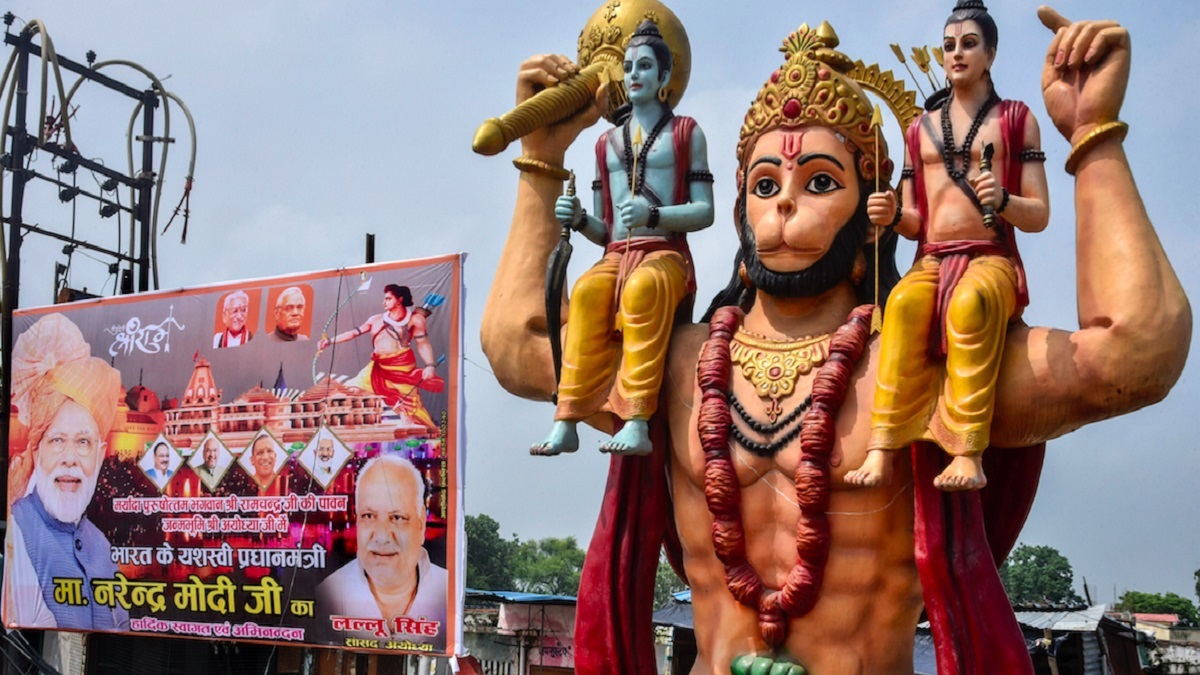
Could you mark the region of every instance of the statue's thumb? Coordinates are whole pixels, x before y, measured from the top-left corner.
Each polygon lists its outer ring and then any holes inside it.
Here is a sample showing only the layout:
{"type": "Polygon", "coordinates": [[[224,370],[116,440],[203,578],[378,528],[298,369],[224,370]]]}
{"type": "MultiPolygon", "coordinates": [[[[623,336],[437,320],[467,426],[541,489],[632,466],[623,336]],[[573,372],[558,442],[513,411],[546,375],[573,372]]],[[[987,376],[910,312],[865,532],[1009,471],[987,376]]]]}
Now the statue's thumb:
{"type": "Polygon", "coordinates": [[[1038,16],[1043,25],[1053,32],[1057,32],[1060,29],[1071,25],[1071,22],[1049,6],[1043,5],[1037,9],[1038,16]]]}

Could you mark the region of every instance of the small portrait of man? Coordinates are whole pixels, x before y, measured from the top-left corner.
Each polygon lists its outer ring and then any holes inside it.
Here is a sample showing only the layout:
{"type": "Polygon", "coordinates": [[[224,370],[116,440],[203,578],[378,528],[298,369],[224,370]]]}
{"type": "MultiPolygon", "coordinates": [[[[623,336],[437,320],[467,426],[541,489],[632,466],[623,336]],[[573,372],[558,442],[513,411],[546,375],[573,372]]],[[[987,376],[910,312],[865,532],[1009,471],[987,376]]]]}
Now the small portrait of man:
{"type": "Polygon", "coordinates": [[[98,604],[93,597],[92,580],[113,579],[118,567],[112,562],[110,542],[87,516],[108,447],[107,438],[117,412],[117,402],[121,392],[121,374],[102,359],[90,356],[90,347],[75,324],[61,314],[46,315],[18,337],[12,353],[13,405],[29,436],[25,449],[13,453],[10,471],[32,470],[32,481],[17,487],[9,518],[5,547],[3,620],[6,627],[88,630],[129,630],[129,617],[126,609],[98,604]],[[79,580],[72,593],[58,594],[55,579],[79,580]]]}
{"type": "Polygon", "coordinates": [[[203,439],[198,451],[193,454],[188,464],[209,490],[215,489],[222,479],[232,460],[232,455],[225,446],[215,435],[210,433],[203,439]]]}
{"type": "Polygon", "coordinates": [[[148,477],[161,492],[166,486],[175,474],[182,460],[178,454],[164,437],[160,436],[151,445],[139,463],[148,477]]]}
{"type": "Polygon", "coordinates": [[[273,482],[286,459],[287,454],[270,434],[264,430],[255,438],[250,445],[242,454],[240,460],[241,465],[261,488],[266,488],[273,482]]]}
{"type": "Polygon", "coordinates": [[[245,291],[237,290],[225,296],[221,304],[221,321],[224,328],[213,336],[213,349],[238,347],[253,339],[253,332],[249,320],[251,298],[245,291]]]}
{"type": "Polygon", "coordinates": [[[310,323],[310,319],[308,315],[308,301],[305,289],[299,286],[292,286],[284,289],[276,296],[273,311],[274,330],[268,335],[272,341],[283,342],[306,341],[311,338],[305,333],[310,323]]]}
{"type": "Polygon", "coordinates": [[[322,427],[320,431],[314,435],[298,458],[298,462],[304,467],[323,488],[327,488],[340,472],[351,454],[341,441],[326,427],[322,427]]]}
{"type": "MultiPolygon", "coordinates": [[[[427,512],[425,501],[425,480],[410,461],[395,455],[382,455],[368,461],[358,473],[355,495],[356,558],[325,579],[317,588],[317,614],[324,622],[334,615],[367,619],[385,619],[392,633],[400,633],[396,618],[439,622],[438,636],[433,640],[435,650],[445,646],[447,603],[447,571],[432,563],[424,547],[427,512]]],[[[331,633],[335,641],[345,637],[371,637],[347,633],[331,633]]],[[[427,641],[420,636],[404,636],[415,641],[427,641]]]]}

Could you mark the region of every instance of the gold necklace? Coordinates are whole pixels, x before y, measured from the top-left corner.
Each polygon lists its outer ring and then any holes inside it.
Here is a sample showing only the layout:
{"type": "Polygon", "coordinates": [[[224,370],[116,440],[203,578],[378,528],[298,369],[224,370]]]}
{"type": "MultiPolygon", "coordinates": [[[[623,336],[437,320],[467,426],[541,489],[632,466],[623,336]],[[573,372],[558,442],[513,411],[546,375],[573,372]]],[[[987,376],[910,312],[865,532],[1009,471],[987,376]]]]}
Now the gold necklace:
{"type": "Polygon", "coordinates": [[[826,334],[802,338],[798,340],[775,340],[739,328],[730,342],[731,362],[740,367],[743,377],[753,385],[758,397],[771,400],[767,412],[770,423],[774,423],[782,411],[781,401],[794,392],[798,378],[809,373],[828,358],[831,335],[826,334]]]}

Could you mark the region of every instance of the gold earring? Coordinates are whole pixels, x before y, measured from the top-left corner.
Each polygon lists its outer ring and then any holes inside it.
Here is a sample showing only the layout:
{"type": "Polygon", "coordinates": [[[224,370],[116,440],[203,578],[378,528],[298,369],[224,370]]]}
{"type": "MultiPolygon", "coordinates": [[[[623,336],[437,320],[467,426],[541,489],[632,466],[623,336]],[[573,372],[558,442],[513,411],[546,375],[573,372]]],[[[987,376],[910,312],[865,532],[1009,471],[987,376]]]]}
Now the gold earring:
{"type": "Polygon", "coordinates": [[[662,87],[657,91],[657,96],[660,102],[666,103],[669,97],[669,93],[666,87],[662,87]]]}
{"type": "Polygon", "coordinates": [[[739,265],[738,276],[743,286],[748,289],[754,288],[754,284],[750,278],[744,261],[739,265]]]}

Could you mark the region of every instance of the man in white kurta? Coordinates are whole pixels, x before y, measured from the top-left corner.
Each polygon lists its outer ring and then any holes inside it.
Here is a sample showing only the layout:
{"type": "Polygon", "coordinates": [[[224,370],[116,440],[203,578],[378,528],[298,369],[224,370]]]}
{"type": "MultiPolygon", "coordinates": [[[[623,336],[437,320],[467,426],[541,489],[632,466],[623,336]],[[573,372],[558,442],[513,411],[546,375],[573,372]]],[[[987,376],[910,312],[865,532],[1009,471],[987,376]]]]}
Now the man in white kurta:
{"type": "Polygon", "coordinates": [[[392,455],[383,455],[370,460],[359,473],[355,492],[356,558],[328,577],[317,587],[317,614],[322,630],[334,643],[349,638],[383,639],[390,638],[433,645],[436,650],[444,647],[446,634],[447,570],[432,564],[424,547],[427,511],[423,497],[425,481],[409,460],[392,455]],[[349,624],[337,618],[376,620],[373,628],[364,630],[359,624],[349,624]],[[436,630],[426,622],[437,622],[436,630]]]}

